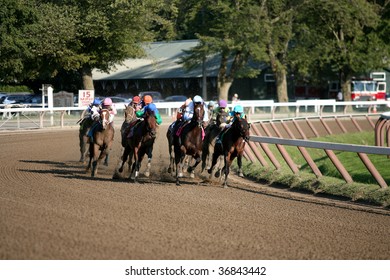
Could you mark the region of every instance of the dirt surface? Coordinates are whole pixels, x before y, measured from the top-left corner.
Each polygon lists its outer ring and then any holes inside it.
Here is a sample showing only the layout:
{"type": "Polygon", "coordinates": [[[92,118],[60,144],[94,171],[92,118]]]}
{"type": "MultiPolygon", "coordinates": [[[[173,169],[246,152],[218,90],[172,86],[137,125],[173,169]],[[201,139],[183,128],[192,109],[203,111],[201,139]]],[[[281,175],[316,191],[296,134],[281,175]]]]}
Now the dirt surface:
{"type": "Polygon", "coordinates": [[[196,179],[183,178],[181,186],[176,186],[174,178],[166,173],[168,162],[168,154],[165,136],[166,126],[161,126],[155,147],[151,178],[140,177],[139,183],[133,183],[127,178],[112,179],[119,162],[121,149],[118,128],[116,132],[115,143],[108,168],[100,165],[96,179],[85,172],[85,165],[78,162],[79,158],[77,127],[63,130],[42,130],[15,132],[1,132],[0,159],[0,259],[207,259],[390,259],[390,212],[382,209],[302,194],[255,183],[232,176],[227,189],[221,188],[221,182],[208,180],[206,174],[198,175],[196,179]]]}

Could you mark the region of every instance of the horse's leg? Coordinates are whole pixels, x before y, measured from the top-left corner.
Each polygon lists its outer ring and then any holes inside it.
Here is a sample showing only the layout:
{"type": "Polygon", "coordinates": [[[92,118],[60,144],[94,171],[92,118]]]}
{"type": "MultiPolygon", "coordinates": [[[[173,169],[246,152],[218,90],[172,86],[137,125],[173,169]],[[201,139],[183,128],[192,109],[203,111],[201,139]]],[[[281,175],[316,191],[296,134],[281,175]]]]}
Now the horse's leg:
{"type": "Polygon", "coordinates": [[[138,168],[139,163],[138,160],[139,162],[138,155],[139,147],[135,147],[134,150],[134,161],[131,175],[131,179],[135,181],[133,182],[136,182],[136,177],[137,179],[139,171],[138,168]]]}
{"type": "Polygon", "coordinates": [[[93,145],[95,144],[91,143],[89,145],[89,162],[86,169],[86,172],[88,172],[91,168],[93,157],[93,145]]]}
{"type": "Polygon", "coordinates": [[[240,177],[244,177],[244,175],[242,171],[242,156],[240,153],[237,157],[238,171],[238,176],[240,177]]]}
{"type": "Polygon", "coordinates": [[[229,152],[225,152],[224,159],[224,165],[225,163],[224,169],[225,177],[223,187],[224,185],[224,189],[225,188],[229,187],[227,185],[227,181],[230,168],[231,162],[232,162],[230,157],[230,153],[229,152]]]}
{"type": "Polygon", "coordinates": [[[108,166],[109,156],[109,155],[107,152],[105,156],[104,163],[102,163],[106,166],[108,166]]]}
{"type": "Polygon", "coordinates": [[[80,154],[81,154],[79,162],[85,162],[85,157],[87,149],[87,145],[88,137],[85,130],[80,130],[79,133],[79,138],[80,154]]]}
{"type": "Polygon", "coordinates": [[[190,177],[193,178],[195,177],[195,171],[194,171],[197,166],[201,161],[201,154],[198,153],[194,158],[195,160],[195,162],[193,166],[188,167],[188,172],[190,172],[190,177]]]}
{"type": "Polygon", "coordinates": [[[122,163],[119,169],[118,170],[121,174],[123,171],[123,169],[124,165],[128,159],[128,158],[130,151],[130,147],[127,145],[126,145],[123,152],[122,159],[122,163]]]}
{"type": "Polygon", "coordinates": [[[175,157],[176,173],[176,185],[178,185],[179,187],[180,183],[179,178],[182,177],[183,177],[183,173],[181,172],[182,164],[182,159],[184,159],[184,157],[182,154],[180,147],[179,148],[175,146],[174,149],[175,153],[175,157]]]}
{"type": "MultiPolygon", "coordinates": [[[[151,176],[150,175],[151,164],[152,156],[153,144],[152,146],[148,146],[146,149],[146,150],[148,157],[147,167],[145,173],[143,174],[147,177],[151,176]]],[[[139,160],[142,161],[142,158],[139,160]]]]}
{"type": "Polygon", "coordinates": [[[214,151],[212,155],[212,161],[211,166],[208,170],[209,175],[210,173],[210,178],[212,178],[212,176],[213,170],[216,165],[218,159],[220,155],[218,151],[215,148],[214,151]]]}
{"type": "Polygon", "coordinates": [[[100,156],[100,154],[98,157],[99,149],[99,145],[98,145],[94,143],[91,145],[93,145],[92,150],[93,148],[93,155],[92,170],[91,175],[92,177],[96,176],[97,172],[98,160],[100,156]]]}

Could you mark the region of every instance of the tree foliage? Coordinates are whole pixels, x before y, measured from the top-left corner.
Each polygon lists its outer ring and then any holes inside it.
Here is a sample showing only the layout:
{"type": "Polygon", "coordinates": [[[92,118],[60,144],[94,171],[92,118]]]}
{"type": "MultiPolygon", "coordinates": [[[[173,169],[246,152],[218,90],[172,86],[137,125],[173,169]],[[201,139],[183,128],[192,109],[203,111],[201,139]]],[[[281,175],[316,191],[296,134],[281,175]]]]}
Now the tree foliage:
{"type": "Polygon", "coordinates": [[[304,3],[300,15],[300,20],[295,31],[295,49],[291,52],[292,64],[295,70],[302,75],[307,76],[322,75],[328,68],[338,77],[343,85],[343,91],[347,101],[350,97],[350,83],[352,76],[362,73],[368,72],[373,69],[383,67],[385,62],[384,58],[389,56],[388,48],[381,37],[378,27],[381,25],[381,19],[380,12],[382,8],[378,5],[365,0],[321,0],[317,1],[311,0],[304,3]]]}
{"type": "MultiPolygon", "coordinates": [[[[126,58],[142,56],[144,54],[140,42],[153,41],[156,33],[162,34],[160,38],[164,36],[173,36],[174,30],[170,20],[165,18],[170,8],[173,8],[170,1],[158,0],[46,0],[1,0],[4,7],[1,12],[0,28],[2,36],[1,52],[2,80],[20,80],[53,77],[61,70],[78,71],[83,75],[85,88],[93,88],[91,73],[94,68],[104,71],[109,71],[116,64],[120,63],[126,58]]],[[[176,17],[174,9],[170,17],[176,17]]]]}

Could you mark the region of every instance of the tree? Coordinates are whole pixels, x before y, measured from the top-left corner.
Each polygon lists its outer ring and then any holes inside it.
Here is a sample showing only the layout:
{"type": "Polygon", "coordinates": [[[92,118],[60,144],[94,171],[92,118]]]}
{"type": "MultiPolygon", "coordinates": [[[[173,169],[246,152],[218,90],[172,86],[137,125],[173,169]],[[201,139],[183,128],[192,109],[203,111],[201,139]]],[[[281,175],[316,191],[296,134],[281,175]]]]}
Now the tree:
{"type": "MultiPolygon", "coordinates": [[[[164,36],[172,36],[173,32],[170,21],[162,17],[169,8],[173,8],[171,1],[157,0],[145,0],[141,1],[123,0],[119,1],[111,0],[21,0],[1,0],[6,5],[2,8],[0,26],[2,33],[1,56],[4,69],[13,70],[8,73],[1,72],[3,79],[13,80],[17,78],[21,80],[46,77],[53,77],[62,70],[80,71],[85,89],[93,89],[92,74],[92,69],[98,69],[102,71],[108,71],[115,65],[130,57],[139,57],[144,54],[141,42],[152,41],[157,31],[164,36]]],[[[174,17],[175,12],[169,16],[174,17]]]]}
{"type": "Polygon", "coordinates": [[[298,13],[302,1],[298,0],[293,1],[289,0],[275,0],[273,1],[264,1],[262,4],[265,15],[264,31],[266,43],[266,51],[271,68],[275,78],[277,95],[277,100],[280,102],[288,102],[287,81],[287,74],[290,63],[288,59],[288,54],[291,46],[290,44],[294,34],[293,23],[298,13]]]}
{"type": "Polygon", "coordinates": [[[264,15],[263,11],[256,1],[249,0],[235,1],[224,0],[222,1],[215,1],[203,0],[196,3],[189,12],[187,26],[198,26],[198,33],[196,34],[201,43],[189,52],[189,55],[183,59],[184,64],[189,68],[199,65],[203,62],[205,56],[218,56],[220,60],[218,75],[218,93],[219,99],[228,99],[228,91],[235,78],[242,77],[254,77],[260,73],[259,69],[250,64],[251,61],[262,61],[265,57],[265,46],[263,38],[262,27],[263,19],[264,15]]]}
{"type": "Polygon", "coordinates": [[[351,100],[350,94],[351,90],[350,86],[352,77],[358,74],[365,73],[373,69],[384,66],[389,53],[388,48],[379,35],[377,29],[381,20],[380,15],[381,7],[375,3],[371,3],[365,0],[356,0],[352,1],[346,0],[309,0],[302,6],[302,10],[299,28],[297,28],[294,54],[295,60],[294,64],[295,68],[303,74],[310,75],[323,72],[328,68],[338,75],[341,82],[345,100],[351,100]]]}

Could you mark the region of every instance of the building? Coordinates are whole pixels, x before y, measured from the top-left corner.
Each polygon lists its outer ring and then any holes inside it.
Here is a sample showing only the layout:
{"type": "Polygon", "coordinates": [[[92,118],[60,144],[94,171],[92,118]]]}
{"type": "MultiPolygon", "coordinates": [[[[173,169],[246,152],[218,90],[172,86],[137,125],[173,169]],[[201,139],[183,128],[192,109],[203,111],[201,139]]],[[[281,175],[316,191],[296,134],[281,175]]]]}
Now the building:
{"type": "MultiPolygon", "coordinates": [[[[197,40],[182,40],[184,41],[157,42],[145,44],[144,48],[146,53],[146,57],[138,59],[128,59],[123,62],[123,65],[117,65],[109,74],[98,71],[93,71],[93,77],[96,95],[105,96],[119,95],[130,96],[137,94],[142,91],[158,91],[162,93],[163,97],[174,95],[181,95],[192,96],[196,94],[202,94],[202,65],[188,72],[179,62],[181,58],[185,56],[185,52],[196,46],[200,42],[197,40]]],[[[239,93],[241,99],[274,99],[275,95],[275,83],[270,74],[264,71],[257,79],[236,79],[233,84],[230,91],[229,96],[232,96],[234,92],[239,93]]],[[[219,67],[219,62],[218,58],[214,57],[206,60],[207,92],[207,100],[216,99],[217,93],[217,78],[219,67]]],[[[262,70],[266,69],[266,65],[262,65],[262,70]]]]}

